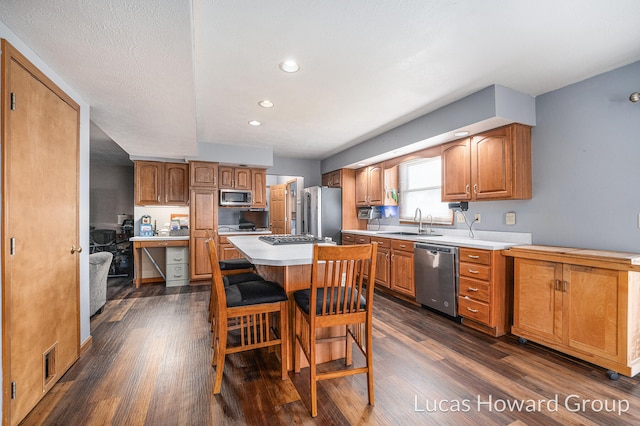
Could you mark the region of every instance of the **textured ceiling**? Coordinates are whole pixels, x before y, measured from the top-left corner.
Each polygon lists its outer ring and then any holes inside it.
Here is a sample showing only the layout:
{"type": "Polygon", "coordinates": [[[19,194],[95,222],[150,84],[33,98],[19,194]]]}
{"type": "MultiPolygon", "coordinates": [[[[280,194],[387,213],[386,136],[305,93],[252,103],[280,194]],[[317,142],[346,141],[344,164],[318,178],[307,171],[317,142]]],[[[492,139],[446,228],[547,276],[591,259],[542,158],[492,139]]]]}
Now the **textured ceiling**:
{"type": "Polygon", "coordinates": [[[640,59],[640,0],[539,0],[535,1],[419,0],[303,0],[170,0],[57,0],[43,1],[3,0],[0,4],[0,19],[91,104],[91,120],[130,155],[172,158],[197,155],[197,142],[273,147],[274,155],[321,159],[495,83],[536,96],[640,59]],[[284,74],[277,65],[287,58],[295,58],[302,67],[297,74],[284,74]],[[261,109],[256,103],[265,97],[276,104],[272,109],[261,109]],[[259,119],[263,126],[248,126],[248,120],[259,119]]]}

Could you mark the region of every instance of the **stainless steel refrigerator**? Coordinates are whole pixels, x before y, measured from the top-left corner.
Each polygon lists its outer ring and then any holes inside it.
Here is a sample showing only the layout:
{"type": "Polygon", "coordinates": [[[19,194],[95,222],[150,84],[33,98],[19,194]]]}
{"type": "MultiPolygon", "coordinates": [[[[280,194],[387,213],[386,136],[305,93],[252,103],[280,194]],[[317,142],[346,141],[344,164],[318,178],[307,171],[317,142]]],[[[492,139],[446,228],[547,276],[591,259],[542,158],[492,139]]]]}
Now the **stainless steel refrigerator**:
{"type": "Polygon", "coordinates": [[[342,214],[342,197],[340,188],[333,188],[316,186],[303,189],[302,195],[303,213],[302,234],[305,235],[309,234],[319,238],[325,238],[329,237],[338,244],[341,244],[342,214]]]}

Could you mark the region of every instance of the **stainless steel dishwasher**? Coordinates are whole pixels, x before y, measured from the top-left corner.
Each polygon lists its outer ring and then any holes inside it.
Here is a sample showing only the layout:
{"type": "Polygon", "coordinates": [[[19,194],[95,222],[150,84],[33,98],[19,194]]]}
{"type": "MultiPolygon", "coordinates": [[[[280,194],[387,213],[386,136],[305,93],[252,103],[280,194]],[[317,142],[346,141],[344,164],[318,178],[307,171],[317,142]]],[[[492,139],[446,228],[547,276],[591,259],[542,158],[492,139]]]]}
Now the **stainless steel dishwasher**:
{"type": "Polygon", "coordinates": [[[458,277],[458,247],[439,245],[427,243],[414,243],[414,264],[416,295],[416,301],[427,307],[434,309],[453,317],[457,317],[458,277]]]}

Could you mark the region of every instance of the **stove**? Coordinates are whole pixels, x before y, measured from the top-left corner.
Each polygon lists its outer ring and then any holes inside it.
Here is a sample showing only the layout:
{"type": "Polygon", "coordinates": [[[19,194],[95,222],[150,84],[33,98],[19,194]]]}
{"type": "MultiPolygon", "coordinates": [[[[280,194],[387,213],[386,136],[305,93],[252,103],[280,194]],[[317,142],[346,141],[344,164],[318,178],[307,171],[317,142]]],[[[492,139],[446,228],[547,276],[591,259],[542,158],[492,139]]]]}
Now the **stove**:
{"type": "Polygon", "coordinates": [[[297,244],[310,244],[323,242],[323,240],[312,236],[301,235],[279,234],[272,234],[270,235],[264,235],[259,237],[259,239],[269,244],[274,245],[297,244]]]}

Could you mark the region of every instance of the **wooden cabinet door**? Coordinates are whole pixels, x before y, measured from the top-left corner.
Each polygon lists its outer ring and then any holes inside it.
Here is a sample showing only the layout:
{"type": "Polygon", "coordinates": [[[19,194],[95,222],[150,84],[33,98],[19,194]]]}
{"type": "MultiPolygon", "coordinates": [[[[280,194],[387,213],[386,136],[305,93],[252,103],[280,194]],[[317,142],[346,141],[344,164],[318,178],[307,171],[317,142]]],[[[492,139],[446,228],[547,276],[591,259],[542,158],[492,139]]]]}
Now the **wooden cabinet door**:
{"type": "Polygon", "coordinates": [[[508,129],[504,127],[472,138],[471,147],[471,169],[473,198],[478,200],[487,199],[503,199],[512,197],[512,141],[508,129]]]}
{"type": "Polygon", "coordinates": [[[252,180],[252,169],[246,168],[234,168],[234,189],[240,189],[251,190],[252,180]]]}
{"type": "Polygon", "coordinates": [[[366,206],[369,204],[368,199],[368,172],[367,167],[356,170],[355,179],[355,200],[356,206],[366,206]]]}
{"type": "Polygon", "coordinates": [[[189,168],[188,164],[170,163],[164,163],[164,204],[171,205],[187,205],[189,198],[189,168]]]}
{"type": "Polygon", "coordinates": [[[233,183],[234,185],[234,168],[226,166],[219,166],[219,175],[218,184],[219,188],[224,189],[230,189],[234,188],[233,183]]]}
{"type": "Polygon", "coordinates": [[[335,187],[341,187],[341,170],[337,170],[332,172],[326,173],[322,175],[322,186],[335,187]]]}
{"type": "Polygon", "coordinates": [[[520,330],[537,335],[548,341],[561,343],[563,339],[563,317],[562,264],[558,263],[525,259],[515,259],[514,266],[514,324],[513,331],[515,335],[520,330]]]}
{"type": "Polygon", "coordinates": [[[375,283],[388,288],[390,287],[390,249],[386,248],[378,247],[376,258],[376,262],[375,283]]]}
{"type": "Polygon", "coordinates": [[[619,314],[621,308],[619,298],[620,279],[618,271],[599,268],[565,264],[563,268],[564,314],[566,343],[569,347],[615,361],[626,362],[623,350],[624,333],[617,331],[625,329],[626,325],[619,314]]]}
{"type": "Polygon", "coordinates": [[[471,199],[470,149],[470,139],[464,139],[447,144],[442,147],[441,155],[442,167],[442,201],[463,201],[471,199]]]}
{"type": "Polygon", "coordinates": [[[368,167],[368,183],[369,205],[383,205],[384,201],[384,183],[384,170],[382,164],[377,164],[368,167]]]}
{"type": "Polygon", "coordinates": [[[218,164],[213,162],[190,161],[189,164],[190,187],[197,187],[213,189],[217,188],[218,176],[218,164]]]}
{"type": "Polygon", "coordinates": [[[390,288],[395,291],[405,294],[415,299],[414,255],[412,242],[396,240],[392,241],[391,262],[391,279],[390,288]]]}
{"type": "Polygon", "coordinates": [[[266,195],[266,169],[254,169],[251,171],[252,179],[252,192],[253,196],[252,205],[253,208],[266,208],[267,204],[266,195]]]}
{"type": "Polygon", "coordinates": [[[190,272],[192,280],[202,280],[211,278],[211,270],[210,263],[206,241],[211,233],[214,237],[217,230],[216,206],[217,204],[217,191],[212,189],[193,189],[190,196],[191,200],[190,207],[190,272]]]}
{"type": "Polygon", "coordinates": [[[163,163],[146,161],[134,161],[135,188],[135,205],[158,205],[162,203],[161,197],[163,193],[164,172],[163,163]]]}

